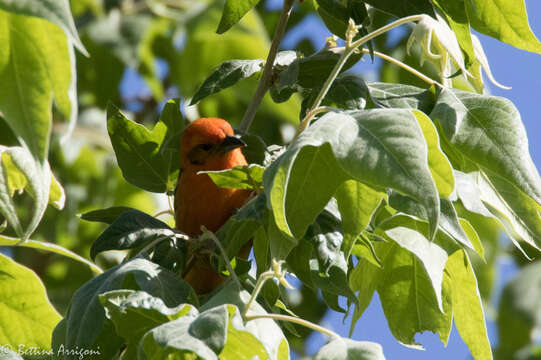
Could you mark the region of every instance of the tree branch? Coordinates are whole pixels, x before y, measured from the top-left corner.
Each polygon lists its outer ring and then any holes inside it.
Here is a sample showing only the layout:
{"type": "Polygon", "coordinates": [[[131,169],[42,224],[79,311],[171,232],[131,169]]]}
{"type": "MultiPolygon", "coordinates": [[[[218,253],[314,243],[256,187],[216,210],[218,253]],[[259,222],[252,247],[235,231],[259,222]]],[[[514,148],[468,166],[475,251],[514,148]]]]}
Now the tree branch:
{"type": "Polygon", "coordinates": [[[258,87],[245,113],[240,125],[239,129],[245,133],[251,125],[263,98],[271,85],[272,71],[277,52],[282,38],[285,32],[286,26],[295,0],[284,0],[283,6],[278,25],[275,31],[271,46],[258,87]]]}

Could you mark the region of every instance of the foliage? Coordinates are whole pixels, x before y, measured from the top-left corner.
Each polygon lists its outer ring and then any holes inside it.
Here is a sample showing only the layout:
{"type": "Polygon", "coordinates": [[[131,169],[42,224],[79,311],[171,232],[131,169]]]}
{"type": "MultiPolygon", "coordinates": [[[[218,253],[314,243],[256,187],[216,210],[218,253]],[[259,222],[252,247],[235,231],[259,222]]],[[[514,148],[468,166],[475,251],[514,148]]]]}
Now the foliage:
{"type": "Polygon", "coordinates": [[[16,359],[19,346],[38,348],[58,359],[78,358],[77,348],[98,359],[289,359],[291,350],[304,357],[304,341],[312,329],[331,336],[313,359],[385,359],[380,344],[344,338],[316,324],[327,309],[352,315],[351,332],[377,291],[393,337],[405,346],[420,347],[414,335],[432,330],[446,345],[453,323],[475,359],[540,358],[533,334],[539,325],[538,262],[531,263],[504,289],[498,313],[500,342],[493,352],[487,334],[485,309],[491,293],[500,230],[505,232],[521,256],[536,257],[541,249],[541,179],[528,151],[528,139],[518,110],[510,100],[484,93],[481,69],[494,81],[485,53],[470,28],[519,48],[541,54],[541,45],[529,28],[524,2],[412,0],[389,1],[349,0],[284,1],[281,13],[268,10],[264,1],[134,1],[0,0],[0,211],[6,223],[0,241],[11,256],[0,256],[0,354],[16,359]],[[175,229],[170,202],[180,172],[179,138],[187,123],[200,116],[223,117],[239,128],[250,166],[204,172],[220,187],[253,190],[253,197],[216,232],[192,239],[175,229]],[[198,296],[183,278],[189,244],[213,238],[219,242],[211,258],[214,268],[230,279],[210,294],[198,296]],[[277,52],[282,32],[316,13],[331,32],[344,40],[329,37],[324,48],[315,50],[306,37],[295,49],[277,52]],[[365,55],[389,60],[380,70],[381,82],[368,82],[350,69],[365,55]],[[409,22],[417,22],[412,32],[390,47],[386,31],[409,22]],[[246,243],[254,244],[252,264],[235,256],[246,243]],[[288,290],[287,272],[298,277],[300,289],[288,290]],[[136,73],[145,90],[135,89],[127,77],[136,73]]]}

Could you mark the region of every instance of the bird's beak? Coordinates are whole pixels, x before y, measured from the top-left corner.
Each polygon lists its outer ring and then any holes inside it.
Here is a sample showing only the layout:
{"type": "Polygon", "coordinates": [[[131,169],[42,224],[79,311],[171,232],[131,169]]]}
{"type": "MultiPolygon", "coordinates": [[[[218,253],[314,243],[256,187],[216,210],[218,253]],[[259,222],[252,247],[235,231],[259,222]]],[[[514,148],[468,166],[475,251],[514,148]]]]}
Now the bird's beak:
{"type": "Polygon", "coordinates": [[[244,141],[237,137],[227,135],[225,139],[219,145],[217,149],[218,152],[222,153],[226,153],[232,150],[237,148],[246,146],[247,145],[244,141]]]}

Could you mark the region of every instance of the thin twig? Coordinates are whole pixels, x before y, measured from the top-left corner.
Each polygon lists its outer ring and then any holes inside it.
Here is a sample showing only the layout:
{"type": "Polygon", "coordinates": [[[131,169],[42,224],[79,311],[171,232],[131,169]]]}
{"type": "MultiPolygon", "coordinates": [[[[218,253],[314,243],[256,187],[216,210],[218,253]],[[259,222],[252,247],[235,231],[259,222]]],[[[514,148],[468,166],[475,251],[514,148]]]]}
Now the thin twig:
{"type": "Polygon", "coordinates": [[[239,128],[242,132],[246,132],[249,129],[261,102],[271,84],[272,72],[273,67],[277,52],[282,38],[285,32],[286,26],[290,15],[294,0],[284,0],[283,6],[279,21],[276,29],[274,35],[261,78],[257,89],[244,115],[239,128]]]}
{"type": "Polygon", "coordinates": [[[168,215],[174,216],[174,212],[168,209],[160,211],[153,215],[154,218],[156,218],[160,216],[166,214],[170,214],[168,215]]]}
{"type": "Polygon", "coordinates": [[[243,318],[245,318],[247,313],[255,300],[259,294],[263,286],[266,281],[273,278],[274,276],[274,272],[269,270],[261,274],[258,278],[256,285],[253,290],[250,298],[246,305],[242,314],[243,318]]]}
{"type": "MultiPolygon", "coordinates": [[[[428,77],[415,69],[404,63],[390,56],[383,53],[377,51],[373,51],[374,55],[383,59],[393,64],[398,66],[407,71],[418,77],[430,85],[438,85],[443,87],[443,85],[436,81],[428,77]]],[[[364,49],[359,49],[364,53],[369,54],[371,50],[362,48],[364,49]]]]}
{"type": "Polygon", "coordinates": [[[309,328],[313,330],[318,331],[333,338],[340,338],[340,335],[330,330],[319,325],[313,323],[309,321],[291,316],[279,314],[258,314],[254,315],[247,315],[243,318],[247,321],[259,319],[270,319],[284,321],[292,322],[309,328]]]}
{"type": "Polygon", "coordinates": [[[164,240],[169,238],[169,236],[162,236],[160,237],[159,237],[148,244],[141,250],[136,254],[136,257],[145,252],[146,252],[155,246],[160,242],[164,240]]]}

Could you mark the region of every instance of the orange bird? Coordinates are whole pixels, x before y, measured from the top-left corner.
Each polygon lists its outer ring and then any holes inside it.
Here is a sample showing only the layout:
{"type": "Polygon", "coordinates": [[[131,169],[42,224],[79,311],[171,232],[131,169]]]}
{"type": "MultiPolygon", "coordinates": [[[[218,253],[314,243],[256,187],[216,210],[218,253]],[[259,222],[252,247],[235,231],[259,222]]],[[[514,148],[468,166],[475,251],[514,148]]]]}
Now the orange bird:
{"type": "MultiPolygon", "coordinates": [[[[240,148],[246,145],[243,141],[236,137],[231,126],[227,121],[217,118],[200,118],[189,125],[183,132],[181,140],[181,172],[175,194],[175,210],[176,228],[191,237],[197,237],[202,233],[201,229],[202,225],[211,231],[216,232],[248,199],[251,192],[246,190],[222,188],[216,186],[207,174],[198,174],[199,171],[229,169],[239,165],[248,165],[240,148]]],[[[187,260],[193,257],[193,262],[189,266],[184,278],[195,290],[200,295],[211,291],[224,281],[224,277],[215,272],[210,264],[208,255],[188,252],[187,260]]]]}

